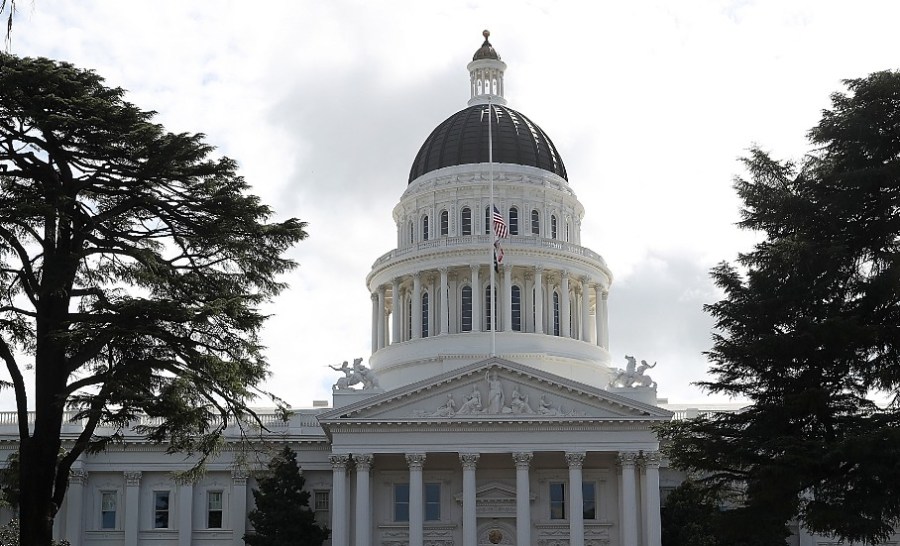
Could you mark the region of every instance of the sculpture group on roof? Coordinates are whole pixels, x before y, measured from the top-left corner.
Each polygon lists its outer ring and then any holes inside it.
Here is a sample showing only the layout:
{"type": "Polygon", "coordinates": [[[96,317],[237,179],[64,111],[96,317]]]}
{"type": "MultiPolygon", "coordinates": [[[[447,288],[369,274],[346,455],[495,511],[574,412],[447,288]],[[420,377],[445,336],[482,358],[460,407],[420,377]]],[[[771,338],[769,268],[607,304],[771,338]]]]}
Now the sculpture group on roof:
{"type": "Polygon", "coordinates": [[[625,370],[618,369],[617,373],[613,379],[609,383],[610,387],[619,388],[654,388],[658,385],[650,376],[646,375],[646,371],[655,367],[657,363],[655,361],[651,366],[646,360],[642,360],[639,367],[634,356],[626,355],[625,357],[627,362],[625,370]]]}
{"type": "Polygon", "coordinates": [[[329,365],[330,368],[344,373],[344,377],[339,378],[336,383],[332,386],[333,391],[340,391],[357,390],[350,387],[360,384],[362,390],[373,389],[378,387],[377,381],[371,370],[362,363],[363,358],[355,358],[352,367],[345,361],[338,367],[329,365]]]}

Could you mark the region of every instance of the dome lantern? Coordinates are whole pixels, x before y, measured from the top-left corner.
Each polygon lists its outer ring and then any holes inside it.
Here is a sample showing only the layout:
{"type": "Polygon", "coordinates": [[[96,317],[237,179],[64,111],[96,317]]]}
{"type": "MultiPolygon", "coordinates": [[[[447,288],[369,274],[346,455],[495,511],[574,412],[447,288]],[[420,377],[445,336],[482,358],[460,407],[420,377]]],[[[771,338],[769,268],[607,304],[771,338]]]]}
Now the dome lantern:
{"type": "Polygon", "coordinates": [[[470,86],[471,96],[468,105],[486,104],[490,101],[495,104],[505,105],[506,101],[504,97],[504,73],[506,66],[489,41],[490,32],[484,29],[483,34],[485,39],[483,44],[475,53],[471,62],[467,65],[470,75],[470,86]]]}

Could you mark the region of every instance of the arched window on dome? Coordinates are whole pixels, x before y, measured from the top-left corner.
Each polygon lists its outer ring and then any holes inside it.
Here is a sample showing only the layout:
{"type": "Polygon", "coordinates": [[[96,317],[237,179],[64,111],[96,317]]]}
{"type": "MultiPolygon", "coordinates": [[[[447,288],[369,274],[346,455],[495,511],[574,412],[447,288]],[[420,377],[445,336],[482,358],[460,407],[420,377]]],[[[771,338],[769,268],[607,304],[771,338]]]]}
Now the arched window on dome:
{"type": "Polygon", "coordinates": [[[484,329],[488,331],[492,330],[492,314],[493,310],[496,306],[496,294],[494,294],[492,298],[492,289],[491,285],[485,286],[484,295],[484,329]]]}
{"type": "Polygon", "coordinates": [[[557,239],[557,219],[555,215],[551,215],[550,227],[551,229],[551,239],[557,239]]]}
{"type": "Polygon", "coordinates": [[[519,235],[519,224],[518,209],[515,207],[510,207],[508,215],[509,227],[509,235],[519,235]]]}
{"type": "Polygon", "coordinates": [[[553,298],[553,335],[558,336],[560,335],[560,297],[558,292],[554,290],[552,300],[553,298]]]}
{"type": "Polygon", "coordinates": [[[472,329],[472,288],[466,284],[461,290],[461,297],[460,332],[470,332],[472,329]]]}
{"type": "Polygon", "coordinates": [[[422,219],[422,241],[427,241],[429,238],[429,219],[428,215],[424,215],[422,219]]]}
{"type": "Polygon", "coordinates": [[[427,291],[422,293],[422,304],[421,313],[422,317],[421,328],[421,337],[425,338],[429,336],[429,294],[427,291]]]}
{"type": "Polygon", "coordinates": [[[412,340],[412,329],[413,319],[412,321],[413,314],[412,301],[412,297],[408,297],[406,301],[407,302],[406,325],[406,340],[412,340]]]}
{"type": "Polygon", "coordinates": [[[484,218],[484,234],[486,235],[490,234],[491,230],[491,223],[492,217],[490,209],[490,206],[486,206],[484,210],[485,211],[484,218]]]}
{"type": "Polygon", "coordinates": [[[565,226],[565,241],[569,243],[570,237],[570,224],[568,219],[566,219],[565,226]]]}
{"type": "Polygon", "coordinates": [[[472,220],[471,209],[468,207],[464,207],[461,212],[461,235],[465,236],[468,235],[472,235],[472,220]]]}
{"type": "Polygon", "coordinates": [[[499,94],[498,93],[498,83],[497,79],[492,79],[491,82],[491,93],[495,95],[499,94]]]}
{"type": "Polygon", "coordinates": [[[511,311],[512,319],[511,330],[516,331],[522,331],[521,310],[521,288],[517,285],[513,285],[511,288],[511,311]]]}
{"type": "Polygon", "coordinates": [[[538,210],[534,209],[531,213],[531,231],[532,235],[540,236],[540,215],[538,210]]]}
{"type": "Polygon", "coordinates": [[[448,236],[449,232],[449,213],[446,209],[441,211],[440,216],[440,236],[448,236]]]}
{"type": "Polygon", "coordinates": [[[476,83],[477,91],[477,95],[481,95],[482,93],[482,80],[479,78],[476,83]]]}
{"type": "Polygon", "coordinates": [[[408,244],[412,245],[415,241],[415,227],[413,221],[410,221],[408,225],[408,244]]]}

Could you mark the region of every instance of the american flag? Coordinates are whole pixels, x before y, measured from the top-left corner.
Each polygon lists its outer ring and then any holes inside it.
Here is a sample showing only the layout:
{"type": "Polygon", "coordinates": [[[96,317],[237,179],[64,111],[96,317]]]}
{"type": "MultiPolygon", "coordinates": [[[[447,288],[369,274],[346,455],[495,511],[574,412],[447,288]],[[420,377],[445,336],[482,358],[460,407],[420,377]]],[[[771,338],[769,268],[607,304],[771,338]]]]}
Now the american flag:
{"type": "Polygon", "coordinates": [[[508,238],[508,228],[505,219],[495,205],[493,208],[493,225],[495,234],[497,238],[508,238]]]}

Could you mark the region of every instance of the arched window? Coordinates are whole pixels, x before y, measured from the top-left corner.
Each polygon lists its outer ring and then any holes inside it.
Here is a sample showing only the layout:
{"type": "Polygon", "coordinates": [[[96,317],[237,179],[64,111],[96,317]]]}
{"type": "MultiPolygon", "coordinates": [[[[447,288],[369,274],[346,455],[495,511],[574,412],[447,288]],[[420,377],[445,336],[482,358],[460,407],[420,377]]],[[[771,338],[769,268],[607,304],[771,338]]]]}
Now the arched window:
{"type": "Polygon", "coordinates": [[[409,233],[409,244],[413,244],[415,242],[414,229],[414,224],[411,220],[409,223],[408,235],[409,233]]]}
{"type": "Polygon", "coordinates": [[[412,318],[413,316],[412,301],[412,297],[407,298],[407,321],[406,328],[407,332],[406,339],[411,341],[412,337],[412,326],[413,322],[412,318]]]}
{"type": "Polygon", "coordinates": [[[557,219],[555,215],[551,215],[551,238],[556,240],[557,236],[557,219]]]}
{"type": "Polygon", "coordinates": [[[570,220],[566,219],[565,228],[565,241],[569,243],[570,237],[570,226],[569,221],[570,220]]]}
{"type": "Polygon", "coordinates": [[[468,332],[472,330],[472,288],[469,286],[464,286],[461,291],[461,303],[460,332],[468,332]]]}
{"type": "Polygon", "coordinates": [[[426,242],[429,238],[429,216],[425,215],[422,220],[422,240],[426,242]]]}
{"type": "Polygon", "coordinates": [[[461,235],[465,236],[468,235],[472,235],[472,222],[471,209],[467,207],[464,207],[461,212],[461,235]]]}
{"type": "Polygon", "coordinates": [[[484,294],[484,329],[488,331],[492,330],[492,314],[496,301],[496,297],[492,297],[492,288],[489,284],[485,289],[484,294]]]}
{"type": "Polygon", "coordinates": [[[491,234],[492,217],[491,212],[489,206],[485,207],[484,224],[484,234],[491,234]]]}
{"type": "Polygon", "coordinates": [[[422,316],[421,337],[425,338],[429,336],[429,293],[425,291],[422,295],[422,307],[421,312],[422,316]]]}
{"type": "Polygon", "coordinates": [[[560,297],[558,292],[554,291],[553,294],[553,335],[558,336],[560,335],[560,297]]]}
{"type": "Polygon", "coordinates": [[[521,314],[521,290],[519,286],[513,285],[511,288],[511,309],[512,321],[511,330],[516,331],[522,331],[521,314]]]}
{"type": "Polygon", "coordinates": [[[447,210],[442,210],[440,216],[440,236],[448,236],[449,232],[449,214],[447,210]]]}
{"type": "Polygon", "coordinates": [[[519,226],[518,209],[515,207],[511,207],[508,214],[509,222],[509,235],[519,235],[519,226]]]}
{"type": "Polygon", "coordinates": [[[540,213],[536,210],[532,210],[531,215],[531,231],[532,235],[540,236],[540,213]]]}

